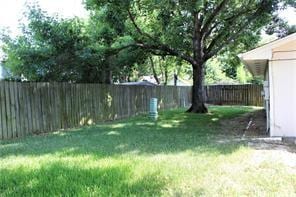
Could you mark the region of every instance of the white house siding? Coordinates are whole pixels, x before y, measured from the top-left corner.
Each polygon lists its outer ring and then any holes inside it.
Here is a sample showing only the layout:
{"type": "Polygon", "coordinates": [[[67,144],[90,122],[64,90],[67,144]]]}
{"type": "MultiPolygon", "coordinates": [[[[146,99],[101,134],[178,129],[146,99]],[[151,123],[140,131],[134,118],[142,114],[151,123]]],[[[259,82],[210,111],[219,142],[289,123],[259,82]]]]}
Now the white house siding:
{"type": "MultiPolygon", "coordinates": [[[[269,104],[270,112],[270,119],[268,119],[268,105],[266,105],[267,115],[267,124],[270,128],[270,135],[273,136],[292,137],[296,137],[296,33],[295,33],[267,44],[240,55],[240,57],[243,62],[252,73],[254,76],[264,76],[265,80],[269,82],[264,90],[269,91],[270,106],[269,104]],[[264,62],[268,63],[267,69],[264,62]]],[[[266,98],[268,101],[268,93],[266,98]]]]}
{"type": "Polygon", "coordinates": [[[272,49],[272,60],[269,61],[270,91],[270,132],[271,136],[296,137],[296,72],[296,40],[292,40],[292,41],[272,49]]]}
{"type": "Polygon", "coordinates": [[[269,62],[270,90],[270,136],[285,136],[287,137],[296,136],[296,74],[296,60],[286,59],[288,60],[272,60],[269,62]]]}

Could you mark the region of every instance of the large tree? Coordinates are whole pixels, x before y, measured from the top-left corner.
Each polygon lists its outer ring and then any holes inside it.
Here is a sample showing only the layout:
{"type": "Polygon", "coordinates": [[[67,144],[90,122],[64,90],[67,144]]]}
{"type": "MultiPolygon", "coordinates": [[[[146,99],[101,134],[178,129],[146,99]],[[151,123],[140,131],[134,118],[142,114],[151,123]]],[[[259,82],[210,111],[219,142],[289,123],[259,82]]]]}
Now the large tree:
{"type": "Polygon", "coordinates": [[[192,65],[193,78],[192,105],[188,111],[191,112],[204,113],[208,111],[205,105],[204,89],[203,82],[204,84],[205,66],[207,61],[214,56],[234,46],[249,42],[248,38],[258,34],[263,26],[267,25],[271,21],[273,12],[278,8],[280,0],[246,0],[244,1],[236,0],[136,0],[88,0],[86,5],[88,9],[93,11],[100,10],[108,10],[112,11],[111,23],[119,25],[120,28],[125,30],[133,39],[126,43],[122,43],[122,46],[115,49],[116,50],[124,49],[127,47],[137,47],[149,51],[155,55],[166,56],[175,56],[187,62],[192,65]]]}

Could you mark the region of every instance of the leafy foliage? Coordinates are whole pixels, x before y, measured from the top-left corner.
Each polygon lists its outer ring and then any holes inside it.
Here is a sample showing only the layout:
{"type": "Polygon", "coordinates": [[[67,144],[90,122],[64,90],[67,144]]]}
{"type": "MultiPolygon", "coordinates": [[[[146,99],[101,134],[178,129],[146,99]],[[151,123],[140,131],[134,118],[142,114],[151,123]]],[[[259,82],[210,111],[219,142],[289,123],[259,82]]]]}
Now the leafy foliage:
{"type": "MultiPolygon", "coordinates": [[[[286,21],[279,17],[278,13],[274,11],[272,19],[266,28],[266,33],[270,35],[275,34],[280,38],[284,37],[288,35],[296,32],[296,26],[294,25],[289,25],[286,21]]],[[[284,0],[282,1],[276,0],[277,4],[279,10],[283,10],[287,8],[288,7],[292,9],[296,9],[296,1],[292,0],[284,0]]]]}
{"type": "Polygon", "coordinates": [[[5,66],[9,68],[15,76],[22,76],[31,81],[60,81],[112,83],[113,80],[118,80],[129,74],[132,66],[138,61],[145,59],[145,55],[142,51],[131,49],[121,50],[118,54],[110,50],[110,46],[115,46],[122,42],[128,42],[129,38],[121,34],[122,30],[117,27],[110,27],[106,21],[110,15],[108,15],[102,10],[99,14],[94,14],[88,22],[77,18],[67,19],[62,19],[56,16],[52,17],[48,16],[46,12],[42,11],[37,5],[29,8],[26,16],[29,22],[28,25],[23,25],[23,34],[14,39],[10,38],[7,34],[2,34],[3,50],[6,55],[4,60],[5,66]]]}
{"type": "Polygon", "coordinates": [[[50,80],[65,81],[69,81],[75,79],[80,72],[77,68],[81,61],[77,56],[77,53],[82,50],[84,44],[86,39],[82,32],[83,23],[78,18],[64,20],[56,17],[49,17],[36,6],[27,13],[27,15],[29,22],[28,26],[23,26],[23,35],[19,36],[15,39],[8,39],[4,40],[5,45],[4,45],[3,49],[7,56],[5,64],[15,75],[19,75],[23,74],[26,78],[36,81],[46,81],[50,80]]]}
{"type": "Polygon", "coordinates": [[[271,22],[267,27],[266,29],[266,33],[269,35],[275,34],[280,38],[284,37],[288,35],[296,32],[296,25],[290,25],[285,21],[277,16],[275,16],[271,22]]]}
{"type": "MultiPolygon", "coordinates": [[[[253,40],[258,40],[261,29],[265,26],[272,20],[273,14],[276,10],[280,9],[280,3],[285,2],[284,6],[290,2],[278,0],[250,0],[246,1],[230,0],[220,0],[188,1],[178,0],[174,1],[164,0],[159,1],[141,0],[118,1],[106,0],[86,0],[88,9],[93,11],[102,10],[113,10],[111,24],[117,24],[122,29],[126,29],[127,34],[131,37],[133,41],[122,47],[129,47],[140,48],[156,55],[165,56],[173,56],[192,65],[193,79],[192,107],[188,111],[195,112],[207,112],[204,102],[204,92],[203,87],[206,62],[215,56],[230,51],[244,50],[249,48],[254,43],[253,40]]],[[[236,77],[230,67],[224,70],[231,77],[236,77]]],[[[236,63],[237,58],[233,56],[227,60],[231,64],[236,63]]]]}

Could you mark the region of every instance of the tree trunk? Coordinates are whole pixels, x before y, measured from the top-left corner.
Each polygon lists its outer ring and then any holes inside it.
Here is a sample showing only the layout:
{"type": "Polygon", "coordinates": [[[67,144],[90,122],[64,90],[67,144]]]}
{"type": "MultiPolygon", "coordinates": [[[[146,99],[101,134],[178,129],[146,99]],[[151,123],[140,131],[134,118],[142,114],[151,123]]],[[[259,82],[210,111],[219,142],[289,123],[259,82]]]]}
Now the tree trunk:
{"type": "Polygon", "coordinates": [[[207,113],[208,111],[208,110],[205,104],[204,79],[204,63],[198,63],[200,64],[196,64],[192,65],[193,69],[193,78],[192,97],[192,103],[191,107],[187,110],[187,112],[196,113],[207,113]]]}
{"type": "Polygon", "coordinates": [[[165,81],[164,73],[163,68],[162,61],[161,63],[161,59],[160,57],[158,62],[161,74],[161,80],[164,81],[165,81]]]}
{"type": "Polygon", "coordinates": [[[112,71],[108,68],[102,72],[102,77],[104,85],[105,84],[113,84],[113,80],[112,77],[113,79],[112,75],[112,71]]]}
{"type": "Polygon", "coordinates": [[[159,83],[160,85],[160,82],[157,75],[154,63],[152,57],[149,57],[152,69],[153,75],[158,85],[159,83]]]}
{"type": "Polygon", "coordinates": [[[174,86],[177,86],[178,77],[177,74],[174,74],[174,86]]]}
{"type": "Polygon", "coordinates": [[[164,85],[166,86],[168,82],[168,69],[166,64],[164,74],[165,79],[164,80],[164,85]]]}

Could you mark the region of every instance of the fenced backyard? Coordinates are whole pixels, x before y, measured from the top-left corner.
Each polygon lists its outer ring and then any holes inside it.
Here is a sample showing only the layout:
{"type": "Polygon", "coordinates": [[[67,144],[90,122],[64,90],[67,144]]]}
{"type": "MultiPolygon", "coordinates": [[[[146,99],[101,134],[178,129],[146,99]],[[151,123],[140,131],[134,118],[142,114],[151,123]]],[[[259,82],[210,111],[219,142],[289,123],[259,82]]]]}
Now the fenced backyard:
{"type": "MultiPolygon", "coordinates": [[[[245,128],[250,118],[262,111],[255,107],[241,106],[218,106],[210,105],[208,114],[184,113],[184,109],[160,110],[158,122],[149,121],[149,117],[145,115],[88,126],[49,133],[45,135],[35,135],[20,139],[0,141],[0,196],[65,196],[193,196],[214,196],[218,194],[229,196],[294,196],[296,185],[295,168],[296,164],[295,147],[254,140],[254,133],[246,133],[245,128]]],[[[72,127],[73,125],[88,124],[103,120],[121,118],[147,110],[150,96],[159,96],[162,109],[189,104],[190,88],[176,87],[150,87],[91,85],[87,84],[1,83],[1,114],[5,111],[5,125],[7,126],[7,108],[14,118],[12,123],[6,131],[14,131],[17,138],[22,125],[27,129],[23,136],[32,133],[29,129],[36,128],[55,130],[55,126],[62,127],[72,127]],[[144,103],[148,105],[139,106],[144,103]]],[[[41,133],[47,131],[37,130],[41,133]]]]}
{"type": "MultiPolygon", "coordinates": [[[[148,112],[149,98],[154,97],[158,98],[160,110],[184,107],[190,106],[191,92],[191,87],[158,86],[154,87],[140,86],[114,85],[92,84],[51,83],[34,83],[0,82],[0,139],[9,139],[26,136],[33,133],[36,134],[77,127],[84,125],[90,125],[98,122],[125,118],[148,112]]],[[[232,85],[230,86],[206,86],[207,100],[209,104],[230,105],[247,105],[262,106],[263,101],[261,95],[262,87],[257,85],[242,85],[240,86],[232,85]]]]}

